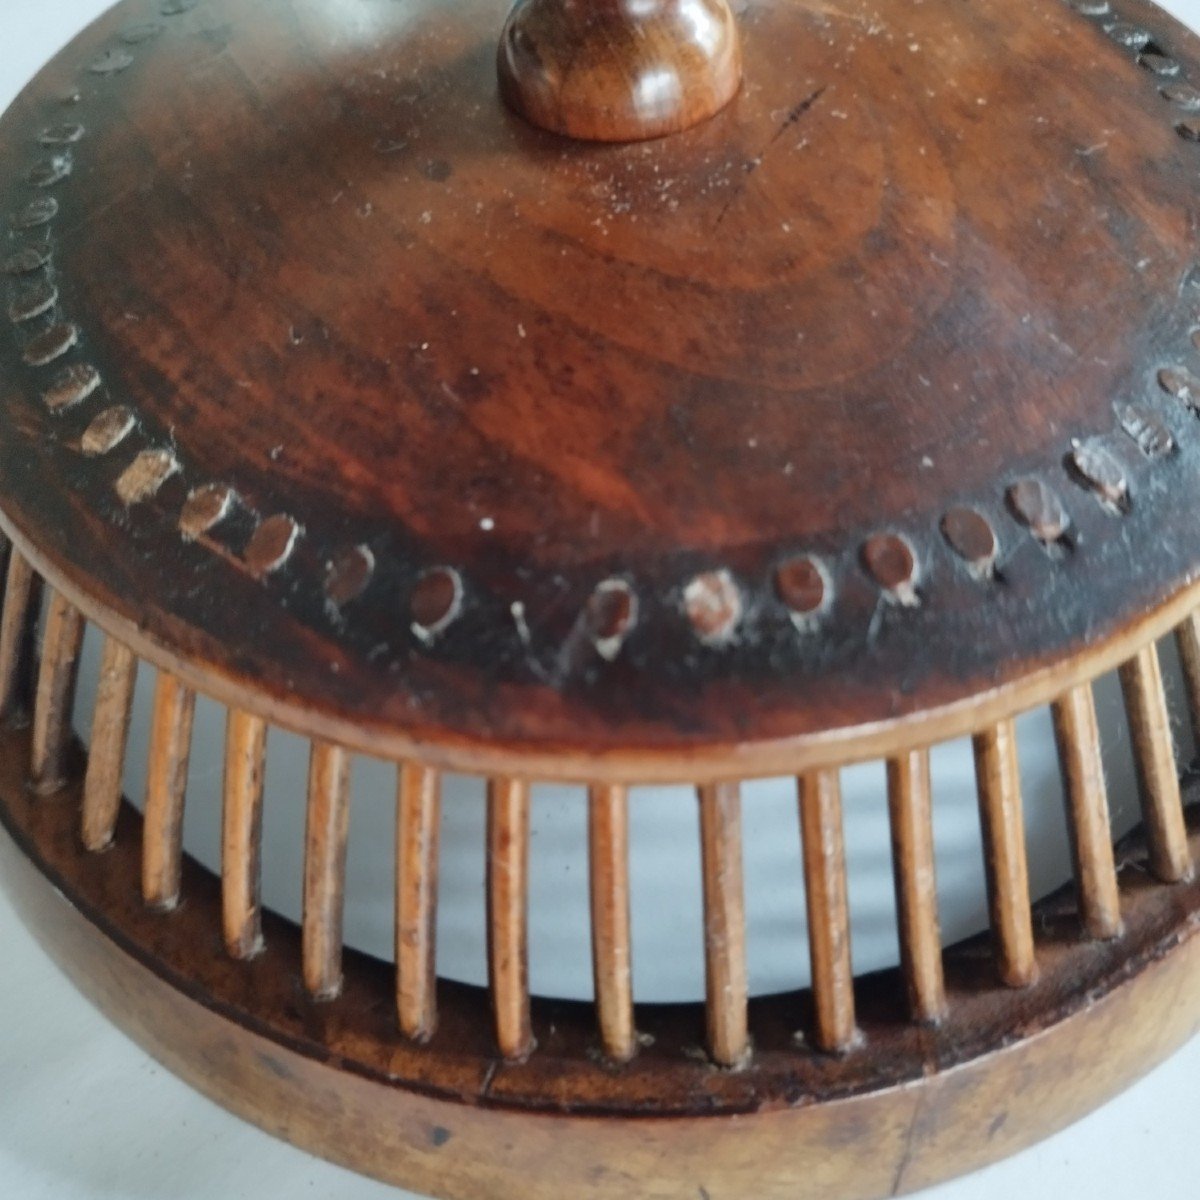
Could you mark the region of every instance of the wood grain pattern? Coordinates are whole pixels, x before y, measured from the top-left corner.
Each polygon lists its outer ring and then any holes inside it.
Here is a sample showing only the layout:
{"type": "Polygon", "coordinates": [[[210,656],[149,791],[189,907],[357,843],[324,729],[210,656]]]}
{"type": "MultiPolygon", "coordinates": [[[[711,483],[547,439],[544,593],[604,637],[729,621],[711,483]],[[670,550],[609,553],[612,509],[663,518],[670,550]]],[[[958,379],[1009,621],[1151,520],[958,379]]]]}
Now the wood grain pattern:
{"type": "Polygon", "coordinates": [[[991,920],[999,975],[1007,986],[1019,988],[1031,985],[1038,976],[1034,944],[1022,804],[1015,729],[1009,720],[975,736],[973,742],[991,920]]]}
{"type": "MultiPolygon", "coordinates": [[[[582,146],[532,128],[499,103],[491,54],[501,20],[491,0],[375,5],[372,21],[346,24],[339,0],[290,1],[204,0],[221,49],[182,19],[127,53],[137,66],[89,81],[70,117],[84,128],[73,173],[30,209],[37,141],[68,79],[117,45],[129,3],[88,31],[0,122],[0,212],[14,214],[16,251],[53,234],[59,326],[79,331],[60,361],[32,367],[51,346],[28,322],[1,327],[0,480],[5,531],[88,617],[220,702],[362,752],[496,774],[618,782],[713,779],[796,773],[836,761],[893,756],[1056,697],[1196,607],[1200,537],[1181,475],[1200,452],[1200,423],[1175,418],[1187,400],[1154,382],[1189,361],[1196,249],[1188,227],[1200,150],[1175,130],[1189,116],[1128,43],[1061,3],[1006,11],[1004,21],[951,0],[887,7],[870,39],[846,11],[758,0],[740,28],[754,83],[704,126],[641,145],[582,146]],[[1071,480],[1063,461],[1072,440],[1102,436],[1128,448],[1129,511],[1116,517],[1071,480]],[[81,434],[103,409],[99,396],[57,415],[46,406],[59,370],[90,365],[125,413],[126,440],[108,454],[84,455],[81,434]],[[725,571],[743,594],[741,629],[720,652],[700,644],[679,600],[690,579],[725,571]],[[1072,558],[1040,553],[1003,509],[1010,483],[1037,477],[1067,509],[1072,558]],[[875,612],[880,590],[863,572],[858,551],[879,533],[905,538],[922,570],[918,606],[875,612]],[[601,579],[624,579],[638,598],[637,625],[609,661],[586,634],[587,603],[601,579]],[[802,547],[831,571],[815,637],[774,592],[778,566],[802,547]],[[459,618],[432,638],[399,619],[427,571],[453,569],[465,587],[459,618]],[[941,518],[964,507],[981,514],[1003,544],[1003,586],[945,543],[941,518]],[[261,581],[246,568],[254,520],[283,512],[305,528],[289,559],[261,581]],[[112,491],[121,469],[145,450],[171,446],[180,470],[128,511],[112,491]],[[199,537],[179,533],[188,496],[237,480],[239,503],[199,537]],[[364,545],[376,561],[364,589],[331,620],[328,568],[364,545]],[[423,77],[398,138],[393,88],[336,104],[347,70],[357,78],[423,77]],[[1092,272],[1046,267],[1091,261],[1097,210],[1137,223],[1157,251],[1117,238],[1092,272]],[[1067,355],[1017,312],[1052,311],[1064,345],[1104,344],[1106,356],[1067,355]],[[953,105],[944,90],[946,46],[985,103],[953,105]],[[1102,171],[1078,178],[1078,153],[1113,131],[1102,171]],[[184,139],[199,166],[186,197],[170,183],[184,139]],[[1175,454],[1156,453],[1126,429],[1174,429],[1175,454]],[[966,348],[986,368],[970,403],[962,386],[966,348]],[[1111,568],[1114,520],[1137,570],[1111,568]],[[168,105],[181,79],[201,76],[206,94],[168,105]],[[116,279],[127,304],[103,304],[94,281],[116,279]],[[234,381],[248,384],[250,409],[221,402],[234,381]],[[1012,420],[1013,391],[1045,398],[1012,420]],[[1014,180],[999,193],[979,162],[1014,180]],[[1045,46],[1072,70],[1047,70],[1045,46]],[[945,152],[922,155],[932,128],[945,152]],[[1037,136],[1048,111],[1060,136],[1037,136]],[[83,217],[105,213],[105,237],[83,217]]],[[[1133,14],[1194,84],[1200,66],[1190,34],[1134,0],[1133,14]]]]}
{"type": "Polygon", "coordinates": [[[517,1063],[527,1058],[535,1047],[530,1018],[528,943],[528,891],[530,796],[528,783],[512,778],[496,778],[488,781],[487,812],[487,911],[489,980],[497,1045],[503,1058],[517,1063]]]}
{"type": "Polygon", "coordinates": [[[106,637],[101,659],[100,674],[88,750],[81,814],[81,835],[84,846],[91,852],[101,852],[111,844],[123,793],[124,770],[138,666],[137,658],[129,648],[114,638],[106,637]]]}
{"type": "Polygon", "coordinates": [[[42,643],[34,712],[30,774],[32,787],[36,794],[49,795],[61,790],[68,778],[74,732],[72,722],[80,655],[84,636],[84,622],[81,614],[60,593],[52,593],[48,607],[42,643]]]}
{"type": "Polygon", "coordinates": [[[145,903],[153,909],[168,911],[177,907],[180,891],[183,822],[196,699],[195,693],[169,674],[160,672],[156,684],[151,728],[142,853],[142,893],[145,903]]]}
{"type": "Polygon", "coordinates": [[[336,999],[342,988],[343,931],[346,851],[349,823],[350,757],[344,748],[316,741],[311,746],[306,834],[303,921],[303,981],[308,993],[318,1001],[336,999]]]}
{"type": "Polygon", "coordinates": [[[1113,852],[1109,810],[1092,688],[1088,685],[1073,689],[1051,707],[1068,817],[1082,925],[1091,938],[1114,938],[1122,932],[1119,891],[1113,852]]]}
{"type": "Polygon", "coordinates": [[[804,866],[808,936],[816,1017],[815,1042],[820,1049],[841,1054],[852,1048],[859,1038],[855,1018],[854,982],[851,958],[850,921],[845,864],[840,782],[837,770],[824,770],[801,776],[798,785],[804,866]]]}
{"type": "Polygon", "coordinates": [[[261,875],[263,807],[268,726],[262,719],[238,710],[230,710],[227,718],[222,819],[222,870],[223,926],[226,951],[236,959],[250,959],[263,949],[261,911],[261,875]]]}
{"type": "Polygon", "coordinates": [[[440,777],[436,771],[418,764],[404,763],[398,770],[396,917],[395,943],[397,1015],[401,1033],[415,1041],[425,1043],[434,1035],[437,1025],[436,925],[439,869],[440,777]]]}
{"type": "Polygon", "coordinates": [[[720,1066],[735,1067],[743,1064],[750,1052],[748,1021],[748,984],[746,958],[740,788],[734,783],[701,786],[698,790],[700,818],[705,943],[707,1040],[710,1057],[720,1066]]]}
{"type": "Polygon", "coordinates": [[[10,551],[6,574],[3,608],[0,614],[0,719],[11,720],[20,716],[32,700],[30,684],[32,673],[32,629],[41,606],[42,583],[27,557],[14,548],[10,551]]]}
{"type": "Polygon", "coordinates": [[[617,1062],[628,1062],[637,1053],[637,1032],[634,1019],[629,864],[628,792],[621,786],[594,785],[589,791],[589,867],[591,934],[596,1004],[602,1043],[607,1056],[617,1062]]]}
{"type": "Polygon", "coordinates": [[[928,750],[915,750],[902,757],[887,762],[888,794],[894,876],[902,967],[911,1015],[919,1022],[936,1024],[947,1014],[937,896],[929,757],[928,750]]]}
{"type": "Polygon", "coordinates": [[[1129,726],[1150,853],[1150,866],[1157,877],[1164,882],[1176,882],[1190,877],[1193,869],[1183,818],[1179,784],[1175,763],[1174,746],[1156,646],[1152,644],[1144,648],[1119,671],[1129,726]]]}

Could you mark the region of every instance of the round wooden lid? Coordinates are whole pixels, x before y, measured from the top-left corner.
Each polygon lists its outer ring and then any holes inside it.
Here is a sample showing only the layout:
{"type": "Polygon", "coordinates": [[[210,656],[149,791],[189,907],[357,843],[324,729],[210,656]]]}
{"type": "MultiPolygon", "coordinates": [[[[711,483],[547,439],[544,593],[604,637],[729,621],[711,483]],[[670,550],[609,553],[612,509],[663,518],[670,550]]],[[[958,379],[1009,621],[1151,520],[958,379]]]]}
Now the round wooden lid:
{"type": "Polygon", "coordinates": [[[1044,4],[755,0],[739,11],[745,84],[713,119],[671,137],[624,146],[577,142],[529,126],[497,98],[496,51],[506,0],[125,0],[50,64],[0,123],[0,212],[8,214],[0,369],[0,507],[18,542],[68,595],[209,690],[307,732],[462,766],[575,776],[670,777],[781,770],[963,732],[987,713],[1049,695],[1179,608],[1200,567],[1197,250],[1200,78],[1196,39],[1154,7],[1132,0],[1044,4]]]}

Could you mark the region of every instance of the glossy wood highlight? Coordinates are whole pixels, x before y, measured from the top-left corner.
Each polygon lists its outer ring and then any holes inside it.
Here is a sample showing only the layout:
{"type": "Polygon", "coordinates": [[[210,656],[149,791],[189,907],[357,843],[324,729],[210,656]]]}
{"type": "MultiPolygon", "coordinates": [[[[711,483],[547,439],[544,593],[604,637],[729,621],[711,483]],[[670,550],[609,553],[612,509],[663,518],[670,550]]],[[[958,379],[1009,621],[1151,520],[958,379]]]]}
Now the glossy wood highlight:
{"type": "Polygon", "coordinates": [[[800,776],[798,785],[807,911],[807,927],[816,1018],[814,1041],[820,1050],[842,1054],[854,1046],[859,1036],[855,1021],[854,983],[851,957],[850,928],[839,773],[831,768],[800,776]]]}
{"type": "Polygon", "coordinates": [[[937,1024],[947,1011],[937,897],[929,755],[923,748],[887,762],[887,776],[894,879],[902,966],[910,1013],[919,1022],[937,1024]]]}
{"type": "Polygon", "coordinates": [[[440,800],[440,774],[434,770],[416,763],[404,763],[398,768],[395,943],[397,1017],[401,1033],[417,1042],[426,1042],[434,1035],[437,1024],[436,928],[439,868],[440,800]]]}
{"type": "Polygon", "coordinates": [[[196,699],[196,694],[170,674],[159,672],[156,684],[151,728],[142,855],[142,892],[145,903],[152,908],[169,912],[178,904],[180,891],[183,822],[196,699]]]}
{"type": "Polygon", "coordinates": [[[344,748],[324,742],[313,742],[310,755],[307,815],[302,936],[303,981],[311,997],[322,1002],[338,997],[343,981],[342,969],[346,850],[349,821],[350,780],[350,757],[344,748]]]}
{"type": "Polygon", "coordinates": [[[1122,929],[1120,901],[1111,834],[1110,817],[1092,686],[1084,685],[1070,691],[1051,708],[1065,798],[1079,900],[1081,923],[1089,936],[1102,939],[1118,937],[1122,929]]]}
{"type": "Polygon", "coordinates": [[[1034,983],[1038,974],[1034,945],[1025,838],[1015,730],[1012,721],[1005,721],[974,737],[973,743],[991,921],[999,975],[1007,987],[1022,988],[1034,983]]]}
{"type": "Polygon", "coordinates": [[[1120,668],[1119,674],[1129,726],[1149,847],[1151,869],[1162,882],[1178,882],[1190,877],[1193,869],[1183,818],[1181,798],[1174,754],[1174,745],[1156,645],[1150,644],[1120,668]]]}
{"type": "Polygon", "coordinates": [[[89,742],[81,815],[81,835],[84,846],[91,852],[101,852],[111,844],[123,793],[123,781],[138,666],[138,660],[131,650],[118,640],[106,636],[101,659],[100,674],[89,742]]]}
{"type": "Polygon", "coordinates": [[[627,1062],[638,1052],[633,997],[629,863],[628,791],[620,785],[595,785],[589,789],[589,867],[591,934],[596,1004],[602,1043],[607,1056],[617,1062],[627,1062]]]}
{"type": "Polygon", "coordinates": [[[706,1022],[709,1053],[714,1062],[723,1067],[736,1067],[745,1062],[750,1053],[748,1022],[748,983],[746,957],[742,837],[740,788],[735,783],[704,785],[698,788],[701,842],[706,976],[706,1022]]]}
{"type": "Polygon", "coordinates": [[[235,709],[229,711],[227,720],[222,821],[222,867],[223,933],[227,952],[236,959],[251,959],[262,950],[261,884],[262,831],[266,749],[268,726],[262,719],[235,709]]]}
{"type": "Polygon", "coordinates": [[[10,551],[6,574],[3,608],[0,614],[0,720],[11,720],[20,716],[32,699],[31,688],[33,653],[33,631],[37,621],[43,587],[41,578],[35,574],[28,558],[14,547],[10,551]]]}
{"type": "Polygon", "coordinates": [[[510,778],[493,778],[488,781],[487,808],[487,911],[489,980],[497,1045],[504,1059],[518,1063],[528,1057],[535,1045],[530,1018],[528,946],[528,886],[530,814],[530,794],[527,782],[510,778]]]}
{"type": "Polygon", "coordinates": [[[84,622],[80,613],[60,593],[52,592],[48,606],[42,643],[33,721],[30,784],[36,794],[49,795],[61,790],[68,778],[74,733],[72,722],[80,655],[84,634],[84,622]]]}

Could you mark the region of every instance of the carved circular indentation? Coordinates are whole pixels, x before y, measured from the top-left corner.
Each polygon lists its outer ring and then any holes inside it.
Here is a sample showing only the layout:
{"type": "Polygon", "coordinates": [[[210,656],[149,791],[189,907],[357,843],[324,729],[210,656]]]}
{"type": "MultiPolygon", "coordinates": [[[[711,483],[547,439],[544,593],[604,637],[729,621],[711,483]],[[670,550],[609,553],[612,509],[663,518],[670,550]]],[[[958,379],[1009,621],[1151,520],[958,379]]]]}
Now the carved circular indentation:
{"type": "Polygon", "coordinates": [[[994,529],[989,519],[973,507],[957,506],[947,511],[941,518],[940,529],[945,540],[955,553],[963,560],[974,575],[980,579],[992,577],[999,547],[994,529]]]}
{"type": "Polygon", "coordinates": [[[1165,392],[1194,411],[1200,401],[1200,378],[1184,366],[1172,366],[1161,369],[1157,377],[1159,385],[1165,392]]]}
{"type": "Polygon", "coordinates": [[[17,324],[31,320],[48,312],[55,306],[58,300],[58,289],[49,279],[43,279],[21,290],[9,304],[8,313],[10,320],[17,324]]]}
{"type": "Polygon", "coordinates": [[[1152,35],[1142,27],[1123,22],[1116,22],[1105,26],[1105,30],[1109,37],[1119,44],[1140,50],[1148,46],[1153,40],[1152,35]]]}
{"type": "Polygon", "coordinates": [[[48,224],[58,215],[59,209],[58,201],[52,196],[41,196],[32,200],[13,216],[12,223],[16,229],[30,229],[48,224]]]}
{"type": "Polygon", "coordinates": [[[14,276],[19,276],[32,274],[42,269],[49,263],[51,256],[49,248],[45,246],[29,246],[21,249],[12,254],[5,260],[3,269],[6,274],[14,276]]]}
{"type": "Polygon", "coordinates": [[[135,416],[131,409],[124,405],[117,405],[104,410],[94,418],[82,435],[80,447],[82,452],[90,457],[106,454],[114,449],[128,436],[135,426],[135,416]]]}
{"type": "Polygon", "coordinates": [[[325,594],[329,604],[338,610],[356,600],[363,594],[373,578],[376,562],[374,554],[367,545],[359,545],[344,551],[327,564],[325,583],[325,594]]]}
{"type": "Polygon", "coordinates": [[[99,371],[91,364],[81,363],[67,366],[59,371],[43,395],[44,402],[51,411],[58,412],[64,411],[83,401],[93,394],[100,385],[101,379],[99,371]]]}
{"type": "Polygon", "coordinates": [[[140,452],[118,478],[115,488],[119,499],[127,506],[145,502],[153,498],[169,478],[179,471],[179,464],[171,450],[160,448],[149,448],[140,452]]]}
{"type": "Polygon", "coordinates": [[[1098,497],[1110,511],[1123,512],[1129,508],[1129,488],[1124,468],[1112,453],[1096,438],[1084,440],[1073,439],[1070,455],[1071,465],[1082,481],[1096,493],[1098,497]]]}
{"type": "Polygon", "coordinates": [[[104,52],[91,62],[88,67],[88,71],[102,76],[122,72],[134,63],[134,56],[127,50],[119,48],[114,48],[104,52]]]}
{"type": "Polygon", "coordinates": [[[78,342],[78,329],[71,323],[60,323],[54,325],[29,341],[24,349],[23,358],[27,365],[37,367],[47,365],[69,352],[78,342]]]}
{"type": "Polygon", "coordinates": [[[1131,438],[1145,456],[1152,459],[1164,457],[1173,450],[1175,444],[1172,432],[1160,416],[1148,406],[1130,403],[1117,406],[1117,415],[1122,430],[1131,438]]]}
{"type": "Polygon", "coordinates": [[[732,640],[743,612],[743,601],[736,583],[728,570],[721,569],[696,575],[685,587],[683,597],[685,613],[698,639],[706,645],[722,645],[732,640]]]}
{"type": "Polygon", "coordinates": [[[915,606],[920,602],[916,589],[919,577],[919,570],[915,552],[906,538],[895,533],[885,532],[872,535],[861,546],[860,555],[864,568],[880,587],[886,599],[910,607],[915,606]]]}
{"type": "Polygon", "coordinates": [[[1027,476],[1011,485],[1006,494],[1006,500],[1013,515],[1028,528],[1035,538],[1047,545],[1060,541],[1070,525],[1070,519],[1057,493],[1041,479],[1027,476]]]}
{"type": "Polygon", "coordinates": [[[458,616],[461,611],[464,594],[464,585],[459,572],[450,567],[440,566],[424,571],[417,581],[410,600],[411,626],[415,634],[424,641],[428,642],[445,630],[458,616]]]}
{"type": "Polygon", "coordinates": [[[209,483],[193,489],[189,494],[180,515],[179,530],[185,540],[192,541],[206,534],[229,515],[237,500],[236,492],[231,486],[221,483],[209,483]]]}
{"type": "Polygon", "coordinates": [[[786,608],[794,624],[802,630],[811,630],[816,624],[819,617],[829,608],[832,598],[832,585],[827,569],[818,559],[810,555],[796,555],[780,563],[775,570],[774,585],[776,594],[786,608]]]}
{"type": "Polygon", "coordinates": [[[1186,111],[1193,112],[1200,111],[1200,90],[1185,82],[1178,82],[1162,87],[1160,91],[1163,97],[1186,111]]]}
{"type": "Polygon", "coordinates": [[[585,616],[588,631],[597,653],[607,661],[613,661],[618,655],[627,637],[636,625],[638,617],[638,601],[636,593],[625,580],[615,578],[602,581],[594,590],[586,605],[585,616]]]}
{"type": "Polygon", "coordinates": [[[76,123],[64,123],[47,127],[39,134],[39,141],[45,146],[71,145],[78,142],[83,136],[85,131],[83,125],[76,123]]]}
{"type": "Polygon", "coordinates": [[[69,177],[73,169],[73,161],[69,153],[55,155],[36,164],[27,174],[27,181],[32,186],[42,188],[52,187],[69,177]]]}
{"type": "Polygon", "coordinates": [[[285,514],[277,514],[267,518],[257,527],[244,551],[244,559],[252,574],[260,579],[264,579],[282,568],[290,558],[303,532],[302,526],[292,517],[285,514]]]}
{"type": "Polygon", "coordinates": [[[1177,61],[1155,50],[1148,50],[1139,55],[1138,59],[1139,65],[1157,75],[1164,77],[1173,77],[1179,74],[1180,66],[1177,61]]]}

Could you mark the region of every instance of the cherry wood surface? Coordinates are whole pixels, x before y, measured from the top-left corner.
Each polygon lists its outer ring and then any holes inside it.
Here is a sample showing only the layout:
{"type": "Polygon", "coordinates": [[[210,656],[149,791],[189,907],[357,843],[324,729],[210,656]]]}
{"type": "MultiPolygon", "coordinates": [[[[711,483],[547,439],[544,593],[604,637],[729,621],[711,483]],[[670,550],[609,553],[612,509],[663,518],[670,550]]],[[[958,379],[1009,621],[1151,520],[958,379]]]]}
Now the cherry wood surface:
{"type": "Polygon", "coordinates": [[[669,138],[624,146],[577,142],[531,127],[499,101],[496,66],[503,0],[364,0],[351,20],[334,0],[125,0],[56,58],[0,122],[0,212],[7,216],[8,320],[0,322],[0,492],[4,526],[70,600],[189,683],[276,722],[352,746],[451,765],[580,778],[718,777],[821,765],[980,728],[1126,657],[1129,644],[1182,617],[1200,556],[1192,496],[1200,435],[1192,405],[1195,312],[1196,40],[1154,7],[1128,0],[1093,18],[1057,3],[749,3],[737,11],[747,83],[714,118],[669,138]]]}

